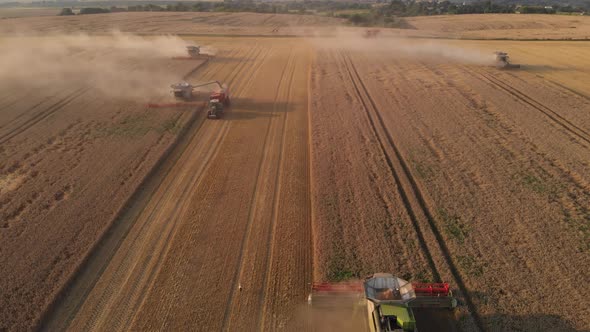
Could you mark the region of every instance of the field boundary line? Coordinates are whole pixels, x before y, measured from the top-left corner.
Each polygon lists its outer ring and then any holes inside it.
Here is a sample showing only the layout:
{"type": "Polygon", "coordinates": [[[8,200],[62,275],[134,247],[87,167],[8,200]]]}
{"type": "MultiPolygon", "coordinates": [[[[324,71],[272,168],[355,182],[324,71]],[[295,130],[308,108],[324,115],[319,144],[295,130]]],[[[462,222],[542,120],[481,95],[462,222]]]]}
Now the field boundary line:
{"type": "Polygon", "coordinates": [[[376,138],[379,143],[380,149],[384,156],[387,164],[398,188],[404,207],[407,211],[418,237],[420,244],[428,262],[428,264],[436,279],[440,279],[440,275],[425,240],[423,232],[420,228],[418,220],[410,202],[409,197],[403,187],[402,181],[393,163],[393,161],[386,151],[385,146],[381,137],[378,133],[377,127],[373,118],[369,113],[368,106],[365,101],[358,85],[349,64],[349,60],[346,55],[341,54],[347,72],[349,76],[359,100],[361,103],[369,121],[372,130],[376,138]]]}
{"type": "Polygon", "coordinates": [[[307,88],[307,148],[308,148],[307,155],[308,171],[308,189],[309,219],[310,252],[311,256],[309,259],[311,276],[310,277],[309,292],[311,295],[312,289],[311,283],[315,280],[314,274],[316,262],[315,251],[315,241],[316,235],[314,229],[315,221],[314,206],[313,191],[314,193],[313,168],[313,143],[311,110],[312,108],[312,93],[313,89],[312,84],[313,67],[316,62],[316,53],[310,50],[310,62],[308,67],[307,88]]]}

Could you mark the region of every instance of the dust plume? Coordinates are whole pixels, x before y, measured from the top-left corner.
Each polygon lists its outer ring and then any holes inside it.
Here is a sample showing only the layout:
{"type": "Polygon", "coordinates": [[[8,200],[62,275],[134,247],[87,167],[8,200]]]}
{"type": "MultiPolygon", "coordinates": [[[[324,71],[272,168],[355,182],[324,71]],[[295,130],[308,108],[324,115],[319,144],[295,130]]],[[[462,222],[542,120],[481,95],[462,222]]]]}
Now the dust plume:
{"type": "Polygon", "coordinates": [[[337,29],[328,36],[320,36],[315,38],[311,38],[311,42],[321,49],[336,49],[356,52],[360,52],[369,57],[377,54],[381,57],[385,55],[390,58],[405,59],[442,63],[457,63],[486,66],[494,64],[494,56],[488,53],[479,51],[475,49],[469,49],[456,46],[444,41],[415,38],[406,38],[394,35],[387,35],[385,31],[376,38],[363,38],[363,30],[357,29],[353,30],[341,29],[337,29]]]}
{"type": "Polygon", "coordinates": [[[177,37],[169,36],[143,37],[114,31],[107,35],[97,36],[82,34],[60,34],[37,36],[13,36],[0,39],[0,86],[19,86],[30,89],[38,89],[41,94],[44,87],[50,86],[55,88],[66,89],[87,86],[106,97],[131,99],[148,97],[154,94],[161,94],[167,91],[170,84],[179,80],[178,73],[174,74],[169,66],[173,65],[173,61],[161,61],[176,56],[186,56],[186,42],[177,37]]]}
{"type": "Polygon", "coordinates": [[[287,330],[298,331],[330,331],[349,332],[364,331],[367,327],[366,317],[367,313],[366,300],[358,291],[341,291],[310,294],[306,303],[302,303],[293,309],[293,319],[289,322],[287,330]]]}

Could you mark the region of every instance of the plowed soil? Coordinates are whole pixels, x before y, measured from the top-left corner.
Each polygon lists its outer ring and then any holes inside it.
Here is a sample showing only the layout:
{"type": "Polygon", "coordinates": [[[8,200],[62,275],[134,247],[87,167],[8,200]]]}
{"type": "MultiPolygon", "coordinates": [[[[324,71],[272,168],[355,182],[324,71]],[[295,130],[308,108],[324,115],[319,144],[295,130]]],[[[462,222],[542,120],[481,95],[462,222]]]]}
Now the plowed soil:
{"type": "MultiPolygon", "coordinates": [[[[181,108],[147,108],[145,102],[166,100],[161,94],[130,102],[106,98],[93,89],[92,82],[67,91],[54,86],[25,90],[3,85],[0,101],[0,330],[249,330],[310,329],[303,314],[312,282],[346,280],[385,270],[410,280],[449,282],[461,305],[455,312],[417,312],[421,331],[481,331],[536,330],[582,331],[590,329],[589,283],[590,224],[590,49],[585,42],[453,41],[394,38],[391,29],[374,40],[359,39],[364,30],[343,29],[328,38],[269,38],[276,18],[284,27],[305,18],[211,13],[205,21],[195,23],[197,34],[230,18],[238,21],[215,33],[266,36],[202,36],[190,41],[217,50],[211,60],[133,59],[129,67],[167,68],[176,77],[192,81],[220,80],[230,86],[232,101],[222,120],[206,120],[204,102],[181,108]],[[521,69],[503,72],[477,56],[501,49],[509,52],[521,69]]],[[[147,33],[180,32],[171,19],[194,20],[204,13],[136,13],[67,18],[22,18],[0,23],[0,30],[9,31],[22,22],[23,29],[104,32],[115,26],[147,33]]],[[[507,30],[517,30],[529,23],[516,21],[507,30]]]]}

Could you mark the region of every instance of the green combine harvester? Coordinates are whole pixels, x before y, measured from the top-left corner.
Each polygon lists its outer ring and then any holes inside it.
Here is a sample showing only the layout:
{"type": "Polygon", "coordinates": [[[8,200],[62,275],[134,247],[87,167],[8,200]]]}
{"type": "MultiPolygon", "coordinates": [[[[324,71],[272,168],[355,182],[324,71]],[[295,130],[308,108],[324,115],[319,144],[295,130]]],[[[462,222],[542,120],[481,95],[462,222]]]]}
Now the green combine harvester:
{"type": "Polygon", "coordinates": [[[390,332],[417,331],[417,324],[413,309],[420,308],[453,309],[457,306],[457,300],[453,297],[448,283],[412,283],[388,273],[377,273],[368,277],[362,282],[349,282],[333,284],[329,283],[317,283],[313,285],[312,293],[309,298],[309,302],[314,310],[319,310],[318,315],[329,314],[330,310],[339,312],[346,321],[345,325],[357,324],[361,321],[366,330],[373,332],[390,332]],[[342,309],[346,307],[351,308],[347,313],[342,309]],[[359,313],[365,311],[364,315],[359,313]]]}

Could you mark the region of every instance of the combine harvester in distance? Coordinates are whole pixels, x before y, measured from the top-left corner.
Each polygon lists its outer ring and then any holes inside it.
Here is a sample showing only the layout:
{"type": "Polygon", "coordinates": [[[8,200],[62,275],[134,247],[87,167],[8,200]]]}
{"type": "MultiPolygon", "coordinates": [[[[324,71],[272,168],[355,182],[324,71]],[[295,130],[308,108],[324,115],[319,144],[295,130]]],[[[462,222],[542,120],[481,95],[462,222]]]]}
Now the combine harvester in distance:
{"type": "Polygon", "coordinates": [[[210,55],[210,54],[203,53],[200,46],[192,45],[188,46],[186,46],[187,56],[179,56],[173,57],[173,59],[178,60],[186,60],[205,59],[209,59],[210,55]]]}
{"type": "Polygon", "coordinates": [[[363,325],[367,331],[376,332],[391,332],[418,331],[419,324],[414,315],[413,309],[420,308],[445,309],[453,310],[457,305],[457,300],[453,297],[448,283],[412,283],[388,273],[377,273],[368,277],[362,282],[353,282],[332,284],[326,283],[313,284],[312,293],[308,299],[313,311],[317,309],[319,314],[323,315],[322,310],[327,312],[332,308],[342,311],[342,302],[349,302],[344,306],[350,306],[349,310],[342,318],[356,321],[348,324],[356,323],[360,320],[364,321],[363,325]],[[364,315],[358,314],[364,310],[364,315]],[[359,307],[365,309],[359,311],[359,307]]]}
{"type": "Polygon", "coordinates": [[[512,64],[509,57],[507,53],[502,51],[496,51],[495,53],[494,51],[495,59],[495,63],[497,68],[502,69],[515,69],[520,68],[520,64],[512,64]]]}

